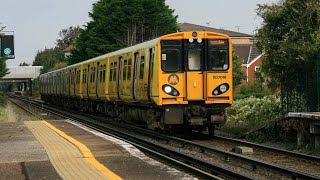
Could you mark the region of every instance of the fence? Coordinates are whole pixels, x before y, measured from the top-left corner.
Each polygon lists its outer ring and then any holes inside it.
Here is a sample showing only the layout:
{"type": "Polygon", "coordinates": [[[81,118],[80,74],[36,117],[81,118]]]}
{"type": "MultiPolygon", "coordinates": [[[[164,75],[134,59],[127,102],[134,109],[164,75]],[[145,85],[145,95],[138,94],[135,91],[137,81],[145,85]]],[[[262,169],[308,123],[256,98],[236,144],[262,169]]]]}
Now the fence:
{"type": "Polygon", "coordinates": [[[291,81],[281,83],[281,100],[282,110],[284,114],[290,112],[320,112],[320,55],[308,62],[298,76],[298,77],[294,83],[291,81]]]}

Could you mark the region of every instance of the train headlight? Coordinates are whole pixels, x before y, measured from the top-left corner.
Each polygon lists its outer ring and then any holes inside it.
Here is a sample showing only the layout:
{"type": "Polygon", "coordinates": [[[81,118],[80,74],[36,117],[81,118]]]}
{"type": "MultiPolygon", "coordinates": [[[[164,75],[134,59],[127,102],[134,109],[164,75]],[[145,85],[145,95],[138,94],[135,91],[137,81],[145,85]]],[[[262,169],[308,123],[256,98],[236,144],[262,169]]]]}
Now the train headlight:
{"type": "Polygon", "coordinates": [[[223,85],[220,86],[220,90],[222,93],[226,92],[227,88],[227,86],[223,84],[223,85]]]}
{"type": "Polygon", "coordinates": [[[172,89],[170,86],[165,86],[164,90],[167,94],[171,93],[172,89]]]}
{"type": "Polygon", "coordinates": [[[162,90],[167,94],[174,96],[179,96],[180,94],[178,90],[177,90],[173,87],[167,84],[166,84],[162,86],[162,90]]]}
{"type": "Polygon", "coordinates": [[[230,86],[228,85],[230,84],[224,83],[222,84],[221,84],[212,91],[212,95],[219,95],[224,93],[228,91],[230,86]]]}

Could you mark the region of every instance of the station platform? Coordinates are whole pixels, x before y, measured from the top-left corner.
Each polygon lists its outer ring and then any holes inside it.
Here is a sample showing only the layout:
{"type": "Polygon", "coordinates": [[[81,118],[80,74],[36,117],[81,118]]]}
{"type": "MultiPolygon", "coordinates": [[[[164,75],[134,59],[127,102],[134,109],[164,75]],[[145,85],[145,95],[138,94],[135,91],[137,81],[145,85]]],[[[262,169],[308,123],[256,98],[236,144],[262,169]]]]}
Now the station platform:
{"type": "Polygon", "coordinates": [[[56,120],[52,121],[28,121],[13,123],[0,123],[0,179],[150,179],[154,180],[159,179],[196,179],[195,177],[170,167],[148,157],[132,145],[70,121],[68,120],[56,120]]]}
{"type": "Polygon", "coordinates": [[[297,145],[299,146],[303,146],[309,142],[310,146],[315,148],[316,149],[320,149],[320,112],[289,112],[284,118],[284,122],[291,125],[296,130],[297,134],[297,145]]]}

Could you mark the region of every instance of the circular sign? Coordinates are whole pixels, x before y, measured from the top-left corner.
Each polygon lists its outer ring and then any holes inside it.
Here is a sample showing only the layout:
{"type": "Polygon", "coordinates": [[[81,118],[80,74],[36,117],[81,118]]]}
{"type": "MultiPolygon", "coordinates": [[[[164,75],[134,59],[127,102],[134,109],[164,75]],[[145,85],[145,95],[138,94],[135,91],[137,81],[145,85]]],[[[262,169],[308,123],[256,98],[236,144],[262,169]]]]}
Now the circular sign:
{"type": "Polygon", "coordinates": [[[10,55],[11,53],[11,49],[9,48],[5,48],[4,51],[5,56],[6,55],[10,55]]]}
{"type": "Polygon", "coordinates": [[[168,78],[168,83],[171,85],[175,85],[179,83],[179,76],[177,76],[177,75],[173,73],[174,74],[170,74],[168,78]]]}

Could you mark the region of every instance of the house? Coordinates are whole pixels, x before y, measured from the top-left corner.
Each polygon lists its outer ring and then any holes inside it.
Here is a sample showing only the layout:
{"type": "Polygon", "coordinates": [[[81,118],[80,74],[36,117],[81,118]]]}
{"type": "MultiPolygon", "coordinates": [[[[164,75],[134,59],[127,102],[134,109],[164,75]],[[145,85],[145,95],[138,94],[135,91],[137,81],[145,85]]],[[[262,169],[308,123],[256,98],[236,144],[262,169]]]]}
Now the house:
{"type": "Polygon", "coordinates": [[[67,57],[71,55],[71,50],[74,49],[75,49],[75,45],[73,44],[71,44],[63,50],[65,57],[67,57]]]}
{"type": "Polygon", "coordinates": [[[199,25],[187,23],[179,23],[180,31],[212,31],[229,35],[231,37],[232,41],[233,48],[235,52],[239,57],[242,62],[242,70],[246,75],[246,79],[241,83],[244,83],[253,82],[255,78],[255,72],[259,70],[261,64],[263,59],[264,58],[262,54],[258,52],[258,50],[254,43],[253,38],[253,36],[248,34],[237,32],[222,29],[218,29],[199,25]]]}

